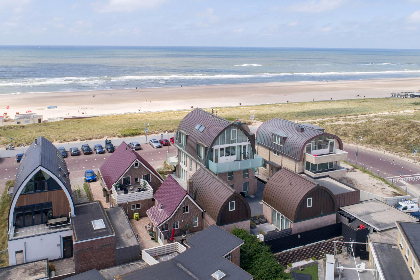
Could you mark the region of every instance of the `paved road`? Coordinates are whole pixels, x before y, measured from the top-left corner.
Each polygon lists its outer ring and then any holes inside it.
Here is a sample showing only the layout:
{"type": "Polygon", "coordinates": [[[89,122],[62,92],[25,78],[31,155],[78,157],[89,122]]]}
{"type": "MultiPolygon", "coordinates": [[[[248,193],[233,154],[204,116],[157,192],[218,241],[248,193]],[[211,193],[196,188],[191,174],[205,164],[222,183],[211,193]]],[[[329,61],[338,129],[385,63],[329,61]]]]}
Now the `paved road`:
{"type": "MultiPolygon", "coordinates": [[[[94,169],[96,171],[111,155],[109,152],[104,154],[97,154],[74,156],[70,156],[65,159],[68,168],[70,172],[70,180],[72,181],[84,176],[84,171],[87,169],[94,169]]],[[[166,159],[166,156],[168,151],[168,147],[153,149],[150,145],[142,145],[142,150],[136,151],[155,168],[162,167],[163,163],[166,159]]],[[[0,158],[0,193],[4,190],[6,181],[14,179],[18,165],[13,157],[10,158],[0,158]]],[[[169,152],[171,156],[176,155],[176,150],[174,146],[169,146],[169,152]]],[[[116,140],[115,143],[119,143],[116,140]]]]}
{"type": "MultiPolygon", "coordinates": [[[[412,192],[416,191],[420,192],[420,179],[415,179],[416,175],[420,177],[420,166],[402,159],[391,154],[382,152],[369,150],[359,147],[358,160],[358,165],[363,167],[376,174],[391,181],[392,178],[395,185],[405,190],[406,186],[414,188],[412,192]],[[400,176],[403,178],[411,177],[410,181],[399,180],[400,176]]],[[[348,152],[348,161],[355,164],[356,160],[356,146],[344,144],[344,150],[348,152]]]]}

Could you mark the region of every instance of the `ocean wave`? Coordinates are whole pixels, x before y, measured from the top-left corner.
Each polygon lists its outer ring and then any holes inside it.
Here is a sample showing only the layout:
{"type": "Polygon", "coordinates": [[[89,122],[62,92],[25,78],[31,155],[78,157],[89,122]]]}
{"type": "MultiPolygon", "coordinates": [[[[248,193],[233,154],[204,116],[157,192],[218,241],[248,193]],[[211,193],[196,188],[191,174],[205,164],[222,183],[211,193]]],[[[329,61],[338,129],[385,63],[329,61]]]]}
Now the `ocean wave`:
{"type": "Polygon", "coordinates": [[[239,65],[233,65],[236,67],[260,67],[263,65],[259,64],[243,64],[239,65]]]}
{"type": "Polygon", "coordinates": [[[108,89],[110,88],[109,83],[115,83],[131,81],[138,81],[142,83],[149,82],[156,82],[162,84],[172,81],[183,80],[218,80],[262,78],[269,78],[287,76],[299,76],[303,77],[318,76],[350,76],[385,75],[392,75],[413,74],[420,73],[420,70],[414,70],[404,69],[406,70],[384,71],[361,71],[325,72],[290,72],[268,73],[244,74],[219,74],[211,75],[201,74],[187,75],[183,74],[171,75],[146,75],[111,77],[107,76],[99,77],[73,77],[51,78],[33,78],[10,80],[0,80],[0,87],[32,87],[41,86],[64,85],[84,85],[89,86],[106,84],[108,89]]]}
{"type": "Polygon", "coordinates": [[[398,65],[394,63],[383,62],[385,63],[364,63],[360,65],[398,65]]]}

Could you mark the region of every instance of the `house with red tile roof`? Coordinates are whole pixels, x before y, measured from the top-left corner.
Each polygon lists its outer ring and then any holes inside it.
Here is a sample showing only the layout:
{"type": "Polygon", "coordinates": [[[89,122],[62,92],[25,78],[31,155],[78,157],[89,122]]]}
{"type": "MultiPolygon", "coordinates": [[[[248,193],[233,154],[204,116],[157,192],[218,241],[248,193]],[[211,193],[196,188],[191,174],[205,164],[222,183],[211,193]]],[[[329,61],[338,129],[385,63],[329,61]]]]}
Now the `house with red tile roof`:
{"type": "Polygon", "coordinates": [[[156,204],[147,211],[147,215],[152,223],[153,225],[153,231],[155,231],[157,235],[159,243],[164,244],[164,241],[171,237],[173,229],[175,229],[174,236],[183,235],[186,231],[193,232],[202,231],[202,222],[203,210],[176,180],[170,174],[164,181],[154,196],[156,204]]]}
{"type": "Polygon", "coordinates": [[[159,188],[163,181],[163,177],[145,160],[135,151],[130,148],[125,142],[122,142],[115,151],[99,169],[102,179],[104,187],[107,189],[111,196],[110,202],[113,206],[118,205],[122,207],[126,212],[129,218],[133,218],[134,213],[138,213],[140,217],[146,217],[146,211],[153,206],[153,195],[159,188]]]}

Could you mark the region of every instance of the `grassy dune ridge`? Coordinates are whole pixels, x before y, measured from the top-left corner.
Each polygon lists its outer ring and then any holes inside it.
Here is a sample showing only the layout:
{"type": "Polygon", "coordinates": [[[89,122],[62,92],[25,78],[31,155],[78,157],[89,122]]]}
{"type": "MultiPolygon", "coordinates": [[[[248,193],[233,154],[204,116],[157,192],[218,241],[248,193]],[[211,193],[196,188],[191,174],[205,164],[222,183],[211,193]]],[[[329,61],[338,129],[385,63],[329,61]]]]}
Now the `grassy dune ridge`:
{"type": "MultiPolygon", "coordinates": [[[[256,121],[264,121],[277,117],[301,122],[305,121],[322,126],[329,132],[339,135],[345,142],[354,143],[358,136],[363,136],[363,144],[409,155],[414,147],[419,147],[420,131],[420,103],[413,99],[387,98],[380,99],[367,99],[277,104],[270,104],[264,105],[214,108],[218,115],[230,120],[238,118],[244,121],[250,122],[250,116],[254,115],[256,121]]],[[[12,137],[17,146],[30,144],[36,136],[42,135],[52,141],[57,142],[83,141],[85,140],[142,135],[144,134],[144,123],[150,123],[149,134],[160,133],[166,131],[172,132],[176,130],[179,123],[190,110],[180,111],[154,112],[106,116],[83,119],[66,120],[57,122],[37,124],[22,126],[8,126],[0,127],[0,145],[4,146],[10,143],[12,137]]]]}

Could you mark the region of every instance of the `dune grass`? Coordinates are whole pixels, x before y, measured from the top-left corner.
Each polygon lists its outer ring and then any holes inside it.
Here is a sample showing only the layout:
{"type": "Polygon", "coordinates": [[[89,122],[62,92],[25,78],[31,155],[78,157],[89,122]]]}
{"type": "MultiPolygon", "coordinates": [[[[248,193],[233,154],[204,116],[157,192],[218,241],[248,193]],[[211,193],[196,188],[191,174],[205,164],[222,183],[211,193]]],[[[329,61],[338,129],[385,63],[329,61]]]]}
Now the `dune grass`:
{"type": "MultiPolygon", "coordinates": [[[[232,121],[238,118],[249,123],[251,115],[255,115],[255,120],[262,122],[277,117],[301,122],[306,121],[320,125],[330,132],[338,135],[347,142],[355,142],[359,134],[364,138],[363,144],[375,146],[386,146],[387,150],[409,153],[411,149],[418,146],[416,142],[420,135],[420,112],[420,103],[412,99],[388,98],[381,99],[366,99],[278,104],[216,108],[213,108],[218,115],[232,121]],[[348,122],[344,125],[336,122],[348,122]]],[[[144,135],[144,123],[149,123],[149,134],[165,132],[174,132],[182,119],[190,110],[179,111],[155,112],[105,116],[83,119],[67,120],[50,123],[34,124],[23,126],[6,126],[0,127],[0,146],[6,146],[13,137],[15,146],[27,145],[33,142],[34,138],[41,135],[54,142],[86,141],[85,140],[144,135]]]]}
{"type": "MultiPolygon", "coordinates": [[[[7,195],[7,190],[9,186],[13,186],[14,184],[14,180],[11,180],[6,182],[6,187],[1,196],[0,203],[0,251],[3,251],[7,249],[8,243],[7,241],[8,239],[7,235],[8,219],[11,197],[7,195]]],[[[0,267],[8,266],[9,264],[8,255],[7,251],[5,252],[0,254],[0,267]]]]}

